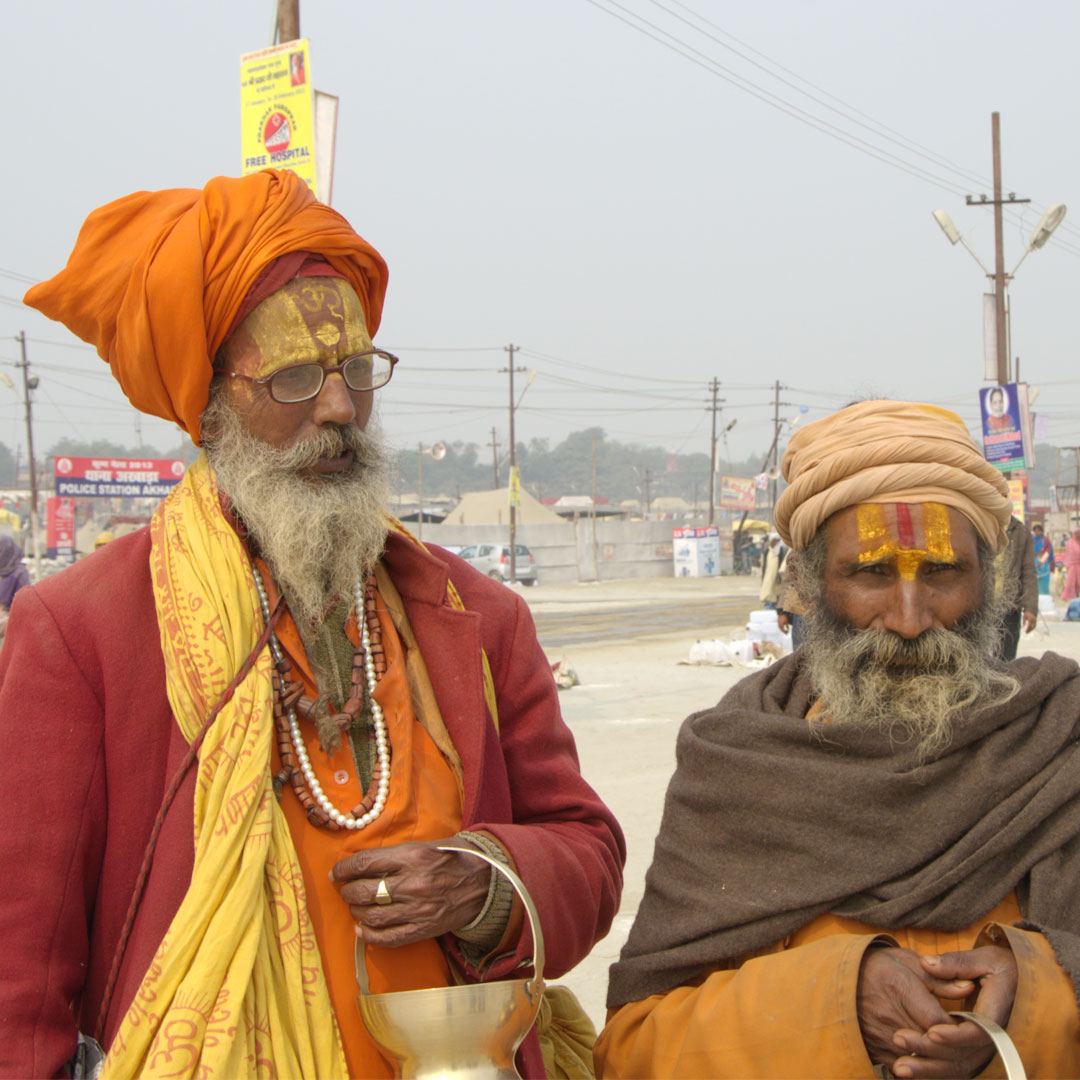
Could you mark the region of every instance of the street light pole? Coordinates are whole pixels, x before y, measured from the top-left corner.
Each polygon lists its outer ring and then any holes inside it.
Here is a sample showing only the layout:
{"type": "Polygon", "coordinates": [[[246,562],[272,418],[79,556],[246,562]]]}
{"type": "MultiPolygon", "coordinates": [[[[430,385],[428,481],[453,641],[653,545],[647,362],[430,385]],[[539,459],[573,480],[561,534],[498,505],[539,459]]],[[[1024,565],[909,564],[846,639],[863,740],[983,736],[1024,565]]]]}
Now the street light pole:
{"type": "Polygon", "coordinates": [[[997,381],[1000,386],[1009,382],[1009,363],[1005,308],[1005,281],[1001,173],[1000,124],[999,112],[992,114],[992,155],[993,161],[995,260],[995,327],[997,362],[997,381]]]}
{"type": "Polygon", "coordinates": [[[425,454],[429,454],[437,461],[441,460],[446,454],[446,449],[444,444],[437,442],[426,448],[421,441],[418,445],[418,503],[419,507],[417,539],[422,540],[424,516],[423,495],[423,458],[425,454]]]}
{"type": "Polygon", "coordinates": [[[35,580],[41,581],[40,545],[36,469],[33,440],[31,402],[30,391],[37,386],[37,377],[29,377],[28,370],[29,366],[26,348],[26,336],[24,331],[17,336],[21,346],[22,363],[18,366],[22,367],[27,438],[28,446],[31,496],[30,521],[35,570],[35,580]]]}
{"type": "Polygon", "coordinates": [[[1030,203],[1029,199],[1019,198],[1011,191],[1007,197],[1002,196],[1000,136],[1000,115],[996,111],[992,115],[993,197],[989,201],[985,194],[976,198],[968,194],[965,200],[968,206],[992,206],[994,211],[995,253],[995,269],[991,272],[961,235],[945,210],[934,210],[933,216],[951,244],[961,243],[984,272],[994,283],[994,375],[999,386],[1010,382],[1011,330],[1007,302],[1007,288],[1027,255],[1043,246],[1064,218],[1066,211],[1065,204],[1054,204],[1043,213],[1022,256],[1011,272],[1006,273],[1004,267],[1004,254],[1002,208],[1006,205],[1030,203]]]}

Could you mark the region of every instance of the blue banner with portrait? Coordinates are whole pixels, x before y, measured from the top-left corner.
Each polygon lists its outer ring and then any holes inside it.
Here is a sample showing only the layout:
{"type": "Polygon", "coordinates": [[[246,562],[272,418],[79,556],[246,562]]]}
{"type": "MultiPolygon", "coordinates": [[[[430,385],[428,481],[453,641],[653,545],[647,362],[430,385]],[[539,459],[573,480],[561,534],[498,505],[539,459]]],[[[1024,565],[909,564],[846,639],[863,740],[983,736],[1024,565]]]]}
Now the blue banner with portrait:
{"type": "Polygon", "coordinates": [[[1027,383],[1011,383],[980,390],[980,410],[984,455],[987,461],[1003,472],[1034,466],[1031,438],[1031,417],[1027,402],[1027,383]]]}

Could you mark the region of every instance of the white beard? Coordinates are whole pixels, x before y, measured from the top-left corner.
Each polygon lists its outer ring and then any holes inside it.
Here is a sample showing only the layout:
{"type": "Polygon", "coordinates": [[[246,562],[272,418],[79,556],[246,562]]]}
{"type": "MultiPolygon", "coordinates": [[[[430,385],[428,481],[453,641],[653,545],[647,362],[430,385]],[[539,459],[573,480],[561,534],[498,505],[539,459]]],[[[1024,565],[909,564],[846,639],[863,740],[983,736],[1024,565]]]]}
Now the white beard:
{"type": "Polygon", "coordinates": [[[213,392],[203,419],[205,448],[220,490],[227,496],[284,594],[302,634],[314,627],[337,598],[351,594],[357,582],[363,583],[383,552],[387,531],[383,509],[389,500],[388,455],[380,432],[370,424],[365,432],[351,425],[322,428],[317,436],[289,448],[277,448],[250,434],[239,412],[223,392],[213,392]],[[339,455],[352,448],[355,460],[346,472],[318,476],[305,472],[321,458],[339,455]]]}
{"type": "Polygon", "coordinates": [[[833,724],[859,724],[889,733],[895,743],[913,745],[917,761],[924,762],[948,746],[955,725],[965,714],[1007,701],[1017,693],[1020,684],[993,659],[1000,633],[1000,601],[992,598],[951,630],[931,628],[912,641],[885,630],[855,630],[827,608],[821,598],[806,623],[806,638],[800,650],[815,692],[833,724]]]}

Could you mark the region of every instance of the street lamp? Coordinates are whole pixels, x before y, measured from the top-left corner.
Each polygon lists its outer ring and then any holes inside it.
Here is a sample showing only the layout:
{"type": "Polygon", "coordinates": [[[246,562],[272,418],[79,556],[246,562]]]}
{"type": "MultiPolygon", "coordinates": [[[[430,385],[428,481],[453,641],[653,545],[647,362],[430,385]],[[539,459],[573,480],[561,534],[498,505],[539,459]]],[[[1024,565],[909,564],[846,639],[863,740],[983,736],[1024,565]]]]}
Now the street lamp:
{"type": "MultiPolygon", "coordinates": [[[[1008,285],[1028,254],[1043,247],[1066,215],[1066,204],[1058,203],[1052,205],[1043,213],[1031,235],[1026,249],[1012,271],[1002,275],[1005,322],[1006,362],[1004,370],[997,369],[996,377],[998,382],[1009,382],[1011,358],[1011,321],[1007,301],[1008,285]]],[[[960,242],[988,277],[995,281],[995,293],[987,294],[997,300],[997,275],[987,267],[959,232],[945,210],[933,210],[933,217],[953,247],[960,242]]],[[[991,325],[987,316],[986,325],[991,325]]]]}
{"type": "Polygon", "coordinates": [[[446,448],[444,444],[437,442],[426,448],[421,441],[418,445],[418,504],[419,508],[417,538],[422,540],[423,521],[424,517],[423,500],[422,464],[424,455],[429,453],[436,461],[445,458],[446,448]]]}

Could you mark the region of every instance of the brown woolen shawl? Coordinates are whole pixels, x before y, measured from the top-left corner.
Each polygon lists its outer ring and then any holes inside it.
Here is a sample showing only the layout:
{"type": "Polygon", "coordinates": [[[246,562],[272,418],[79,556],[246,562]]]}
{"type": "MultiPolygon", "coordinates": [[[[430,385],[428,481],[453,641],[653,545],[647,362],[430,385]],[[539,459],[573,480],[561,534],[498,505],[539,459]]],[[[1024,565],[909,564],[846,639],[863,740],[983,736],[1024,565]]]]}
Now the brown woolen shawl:
{"type": "Polygon", "coordinates": [[[1044,931],[1080,997],[1080,670],[1074,662],[1049,652],[1041,660],[1022,658],[1009,666],[1022,688],[1013,700],[960,720],[948,750],[918,768],[912,748],[892,745],[887,733],[806,721],[811,689],[795,655],[739,682],[716,707],[689,716],[677,739],[677,768],[669,787],[643,899],[620,960],[612,966],[607,1004],[611,1009],[673,988],[780,940],[827,911],[886,929],[913,925],[951,932],[971,925],[1015,888],[1026,928],[1044,931]]]}

